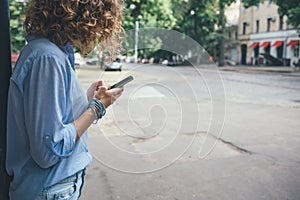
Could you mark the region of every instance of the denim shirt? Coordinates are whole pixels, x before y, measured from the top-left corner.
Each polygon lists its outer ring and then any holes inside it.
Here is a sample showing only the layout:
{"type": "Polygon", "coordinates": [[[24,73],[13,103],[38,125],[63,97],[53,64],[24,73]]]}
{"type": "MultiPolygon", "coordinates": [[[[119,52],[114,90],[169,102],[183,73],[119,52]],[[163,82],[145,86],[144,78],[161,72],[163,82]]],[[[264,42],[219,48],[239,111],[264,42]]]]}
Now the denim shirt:
{"type": "Polygon", "coordinates": [[[40,193],[42,189],[50,186],[68,177],[85,168],[92,160],[87,148],[87,132],[82,136],[79,141],[75,142],[76,138],[76,129],[72,122],[78,118],[88,107],[88,101],[86,95],[77,79],[74,67],[74,57],[73,48],[69,43],[63,47],[59,47],[51,42],[47,39],[30,36],[27,44],[22,51],[16,64],[10,80],[10,84],[8,100],[7,129],[7,153],[6,168],[9,175],[13,177],[10,187],[10,200],[33,200],[40,193]]]}

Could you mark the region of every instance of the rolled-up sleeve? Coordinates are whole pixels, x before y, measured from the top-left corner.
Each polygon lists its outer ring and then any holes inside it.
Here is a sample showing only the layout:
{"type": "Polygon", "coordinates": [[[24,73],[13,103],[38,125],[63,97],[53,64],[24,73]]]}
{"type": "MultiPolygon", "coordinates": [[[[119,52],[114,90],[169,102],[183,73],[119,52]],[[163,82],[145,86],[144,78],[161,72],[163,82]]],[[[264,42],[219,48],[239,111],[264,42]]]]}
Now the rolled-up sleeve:
{"type": "Polygon", "coordinates": [[[71,102],[70,97],[71,88],[70,81],[69,70],[57,57],[46,55],[37,57],[33,62],[32,71],[28,75],[24,89],[24,93],[25,123],[28,135],[31,155],[38,165],[43,168],[47,168],[57,163],[59,160],[69,156],[73,153],[75,147],[76,133],[76,128],[72,123],[74,120],[72,116],[72,109],[67,109],[67,104],[71,102]]]}

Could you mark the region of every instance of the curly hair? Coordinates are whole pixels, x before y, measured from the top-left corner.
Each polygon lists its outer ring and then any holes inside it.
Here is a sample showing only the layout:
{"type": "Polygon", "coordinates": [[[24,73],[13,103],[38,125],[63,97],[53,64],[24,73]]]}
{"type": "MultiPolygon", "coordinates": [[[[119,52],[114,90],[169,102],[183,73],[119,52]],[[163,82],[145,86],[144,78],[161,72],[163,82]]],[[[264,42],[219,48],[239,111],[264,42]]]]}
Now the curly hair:
{"type": "Polygon", "coordinates": [[[65,45],[68,41],[74,46],[79,48],[82,54],[87,54],[93,50],[96,45],[100,45],[101,50],[106,50],[113,56],[115,55],[121,44],[122,40],[122,33],[124,33],[121,22],[123,17],[123,0],[121,3],[117,0],[31,0],[31,1],[25,13],[25,17],[24,28],[27,35],[32,34],[36,34],[40,36],[48,38],[49,40],[57,45],[65,45]]]}

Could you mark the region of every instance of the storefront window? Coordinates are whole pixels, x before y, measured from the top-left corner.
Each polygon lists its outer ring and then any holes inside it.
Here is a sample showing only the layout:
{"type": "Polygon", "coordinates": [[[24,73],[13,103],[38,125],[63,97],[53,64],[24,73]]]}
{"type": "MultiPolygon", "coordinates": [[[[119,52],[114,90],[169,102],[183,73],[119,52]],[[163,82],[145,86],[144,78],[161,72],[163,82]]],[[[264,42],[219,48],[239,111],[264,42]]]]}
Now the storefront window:
{"type": "Polygon", "coordinates": [[[298,58],[299,57],[299,53],[300,47],[299,43],[295,46],[294,51],[294,57],[298,58]]]}

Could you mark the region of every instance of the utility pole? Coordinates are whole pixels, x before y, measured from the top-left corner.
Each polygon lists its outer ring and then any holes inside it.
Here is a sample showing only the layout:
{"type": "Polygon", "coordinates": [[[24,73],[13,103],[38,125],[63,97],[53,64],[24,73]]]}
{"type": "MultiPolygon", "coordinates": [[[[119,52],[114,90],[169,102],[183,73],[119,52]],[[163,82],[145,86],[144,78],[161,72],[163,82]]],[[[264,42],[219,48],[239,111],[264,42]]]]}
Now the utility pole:
{"type": "Polygon", "coordinates": [[[139,21],[137,21],[139,20],[135,21],[135,45],[134,49],[135,51],[134,55],[135,59],[135,63],[138,63],[138,44],[139,40],[138,42],[139,36],[139,21]]]}
{"type": "Polygon", "coordinates": [[[0,90],[0,178],[0,200],[8,200],[9,198],[8,194],[9,182],[9,177],[6,172],[5,166],[6,158],[6,124],[7,104],[7,100],[9,83],[9,79],[11,75],[11,56],[10,39],[9,2],[8,0],[0,0],[0,22],[1,26],[0,35],[0,90]]]}
{"type": "Polygon", "coordinates": [[[220,66],[224,66],[224,62],[225,46],[225,2],[224,4],[223,0],[219,0],[219,7],[220,11],[219,18],[219,26],[221,37],[219,50],[220,50],[218,65],[220,66]]]}

